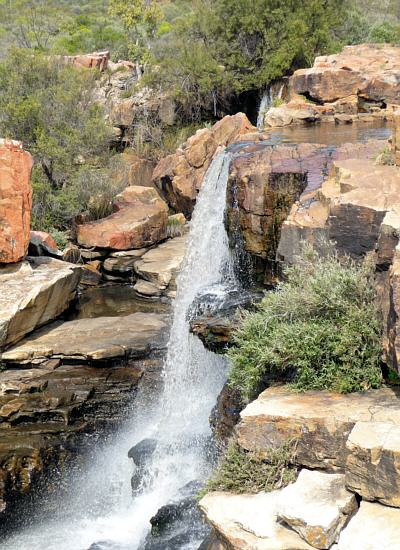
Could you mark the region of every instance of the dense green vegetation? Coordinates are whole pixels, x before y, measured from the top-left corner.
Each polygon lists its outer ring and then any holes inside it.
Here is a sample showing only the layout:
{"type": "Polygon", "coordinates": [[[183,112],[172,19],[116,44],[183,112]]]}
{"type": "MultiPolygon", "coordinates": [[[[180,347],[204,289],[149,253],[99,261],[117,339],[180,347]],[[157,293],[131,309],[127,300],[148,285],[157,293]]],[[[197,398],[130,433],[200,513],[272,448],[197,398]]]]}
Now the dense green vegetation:
{"type": "Polygon", "coordinates": [[[243,323],[234,336],[235,346],[228,352],[232,363],[230,383],[240,390],[245,399],[254,398],[266,385],[268,378],[281,379],[286,376],[292,376],[294,388],[301,391],[310,389],[319,390],[326,389],[344,393],[380,387],[382,376],[380,367],[381,353],[381,324],[376,305],[372,263],[367,258],[360,266],[348,258],[340,259],[333,253],[324,258],[311,249],[305,248],[301,257],[295,266],[287,268],[285,272],[286,281],[279,286],[276,291],[267,293],[256,312],[244,314],[243,323]]]}
{"type": "Polygon", "coordinates": [[[179,115],[175,126],[161,131],[158,120],[146,119],[135,123],[132,141],[140,156],[156,159],[170,152],[206,120],[213,120],[229,112],[237,111],[247,93],[255,98],[267,84],[299,67],[311,64],[315,55],[336,50],[346,44],[370,40],[400,42],[400,8],[396,0],[242,0],[83,0],[0,0],[0,135],[22,140],[35,157],[33,226],[42,229],[67,229],[77,214],[89,210],[90,216],[97,217],[110,211],[112,199],[120,189],[110,171],[109,131],[101,108],[92,101],[98,78],[97,72],[79,70],[58,62],[57,55],[82,53],[109,48],[113,60],[124,58],[135,62],[139,83],[126,90],[126,97],[136,93],[141,85],[148,85],[175,98],[179,115]]]}
{"type": "Polygon", "coordinates": [[[296,442],[290,442],[277,449],[270,448],[266,456],[262,456],[258,453],[252,451],[248,452],[239,447],[236,441],[232,439],[225,454],[213,476],[206,485],[200,496],[210,491],[222,491],[238,493],[258,493],[262,491],[268,492],[282,488],[295,481],[297,477],[297,469],[292,466],[296,451],[296,442]]]}
{"type": "Polygon", "coordinates": [[[103,110],[93,100],[97,74],[93,71],[79,70],[56,59],[39,54],[34,55],[28,50],[12,50],[6,60],[0,64],[0,135],[20,140],[34,156],[35,162],[32,178],[34,192],[33,227],[37,229],[68,228],[72,220],[78,213],[89,210],[92,217],[96,218],[109,211],[112,198],[118,190],[118,185],[107,176],[111,157],[108,144],[110,131],[106,123],[103,110]]]}
{"type": "Polygon", "coordinates": [[[128,58],[136,63],[138,75],[145,71],[147,82],[177,96],[183,118],[190,120],[219,115],[228,111],[243,94],[263,89],[269,82],[291,72],[297,68],[311,64],[316,55],[336,51],[344,45],[368,41],[377,42],[400,42],[400,9],[397,0],[301,0],[163,0],[96,0],[79,3],[73,0],[0,0],[0,41],[5,45],[4,52],[12,45],[43,51],[71,54],[110,48],[113,59],[128,58]]]}

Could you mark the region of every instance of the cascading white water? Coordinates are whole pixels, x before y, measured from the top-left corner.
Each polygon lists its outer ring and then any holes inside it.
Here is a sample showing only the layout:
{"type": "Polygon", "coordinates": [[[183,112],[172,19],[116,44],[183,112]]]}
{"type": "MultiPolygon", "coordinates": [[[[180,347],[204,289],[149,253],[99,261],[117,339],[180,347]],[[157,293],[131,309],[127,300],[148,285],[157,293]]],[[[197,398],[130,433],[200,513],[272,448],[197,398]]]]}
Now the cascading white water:
{"type": "Polygon", "coordinates": [[[260,131],[264,129],[264,120],[266,112],[273,106],[275,98],[282,99],[284,88],[284,84],[279,85],[278,93],[275,96],[275,90],[276,86],[272,85],[268,86],[264,92],[261,101],[258,112],[257,121],[257,127],[260,131]]]}
{"type": "MultiPolygon", "coordinates": [[[[130,424],[96,460],[88,472],[77,482],[70,500],[61,506],[62,512],[52,520],[33,525],[0,544],[0,550],[86,550],[90,547],[98,549],[131,550],[141,549],[150,526],[149,521],[159,508],[170,501],[179,498],[180,490],[191,481],[202,481],[209,475],[211,466],[207,452],[210,435],[209,414],[226,379],[226,367],[224,358],[207,351],[198,339],[190,334],[189,325],[190,306],[203,294],[223,295],[236,284],[224,221],[227,182],[231,155],[226,151],[215,158],[205,176],[192,219],[186,254],[177,283],[177,291],[164,374],[164,389],[158,400],[144,399],[139,403],[130,424]],[[157,442],[156,450],[147,469],[142,489],[133,501],[130,492],[130,471],[127,453],[130,447],[145,438],[154,438],[157,442]]],[[[201,541],[194,537],[178,548],[196,549],[201,541]]]]}

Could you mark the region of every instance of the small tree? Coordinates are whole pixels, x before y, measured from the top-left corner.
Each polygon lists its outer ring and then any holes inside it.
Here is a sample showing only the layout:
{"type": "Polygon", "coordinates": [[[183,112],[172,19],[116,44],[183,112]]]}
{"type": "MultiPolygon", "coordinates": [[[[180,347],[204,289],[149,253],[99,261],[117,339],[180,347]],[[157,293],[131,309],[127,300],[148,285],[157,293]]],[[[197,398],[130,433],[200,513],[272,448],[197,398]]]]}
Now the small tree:
{"type": "Polygon", "coordinates": [[[138,80],[142,75],[142,65],[144,65],[149,61],[150,41],[155,34],[156,30],[162,18],[162,11],[154,0],[110,0],[109,5],[109,11],[110,15],[119,17],[127,31],[129,44],[128,45],[130,56],[135,63],[138,80]]]}

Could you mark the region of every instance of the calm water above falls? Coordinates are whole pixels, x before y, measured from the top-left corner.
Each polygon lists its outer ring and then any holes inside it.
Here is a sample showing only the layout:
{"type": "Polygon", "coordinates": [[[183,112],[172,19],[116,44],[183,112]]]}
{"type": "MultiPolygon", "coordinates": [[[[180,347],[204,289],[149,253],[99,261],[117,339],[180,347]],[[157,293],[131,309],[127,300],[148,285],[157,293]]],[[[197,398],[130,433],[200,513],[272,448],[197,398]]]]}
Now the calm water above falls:
{"type": "MultiPolygon", "coordinates": [[[[71,479],[70,496],[61,502],[55,502],[52,520],[42,519],[0,544],[0,550],[133,550],[142,548],[149,529],[149,520],[161,506],[178,497],[182,488],[192,481],[203,481],[209,474],[212,466],[208,451],[210,444],[209,414],[226,379],[226,366],[223,358],[208,352],[198,340],[189,333],[188,311],[194,300],[204,293],[223,296],[226,288],[232,289],[235,281],[228,243],[223,221],[230,156],[228,152],[219,156],[214,160],[205,178],[194,212],[185,260],[177,282],[178,287],[164,373],[164,389],[159,397],[144,391],[135,398],[135,412],[125,428],[112,442],[96,453],[94,461],[79,479],[71,479]],[[130,447],[146,438],[156,438],[157,447],[148,470],[145,486],[137,497],[132,499],[130,481],[132,466],[127,454],[130,447]]],[[[194,535],[175,549],[197,549],[202,539],[201,526],[186,525],[186,531],[194,535]]]]}

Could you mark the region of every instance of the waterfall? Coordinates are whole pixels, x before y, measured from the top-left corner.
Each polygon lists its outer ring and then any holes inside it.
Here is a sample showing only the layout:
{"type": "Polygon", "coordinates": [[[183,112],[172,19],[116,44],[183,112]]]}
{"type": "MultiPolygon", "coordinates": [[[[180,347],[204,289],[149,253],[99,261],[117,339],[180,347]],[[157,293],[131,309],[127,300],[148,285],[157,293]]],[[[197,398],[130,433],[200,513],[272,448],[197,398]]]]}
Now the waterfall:
{"type": "Polygon", "coordinates": [[[274,100],[275,98],[282,99],[285,84],[277,82],[268,86],[265,90],[262,97],[258,112],[257,123],[257,127],[260,131],[264,129],[264,120],[266,112],[273,106],[274,100]]]}
{"type": "MultiPolygon", "coordinates": [[[[193,481],[202,482],[210,475],[213,466],[210,457],[211,430],[209,424],[209,416],[226,379],[226,364],[225,359],[206,350],[198,338],[191,335],[189,326],[191,305],[206,295],[222,299],[236,284],[224,221],[228,175],[232,155],[225,151],[214,159],[204,179],[192,218],[186,254],[177,282],[177,291],[164,370],[163,390],[157,399],[143,395],[135,398],[136,412],[123,432],[116,435],[112,444],[97,456],[90,468],[74,485],[71,499],[65,503],[57,503],[53,519],[28,527],[0,545],[0,550],[143,550],[150,526],[149,520],[161,506],[180,498],[182,489],[193,481]],[[127,457],[128,449],[145,438],[157,440],[156,448],[133,500],[130,489],[131,462],[127,457]]],[[[205,534],[203,525],[186,525],[185,543],[173,545],[175,549],[196,550],[205,534]]]]}

